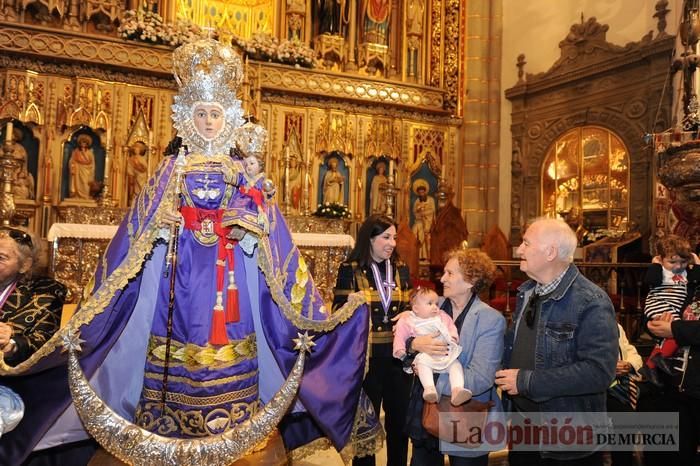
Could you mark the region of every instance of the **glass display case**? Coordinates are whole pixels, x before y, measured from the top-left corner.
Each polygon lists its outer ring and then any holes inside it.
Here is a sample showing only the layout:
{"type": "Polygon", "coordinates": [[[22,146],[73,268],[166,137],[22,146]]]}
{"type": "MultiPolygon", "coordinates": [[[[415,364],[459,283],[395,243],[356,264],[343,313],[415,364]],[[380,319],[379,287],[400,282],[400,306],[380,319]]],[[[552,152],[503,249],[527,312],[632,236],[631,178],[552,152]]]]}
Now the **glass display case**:
{"type": "Polygon", "coordinates": [[[600,230],[626,231],[629,215],[629,158],[627,149],[618,136],[603,127],[585,126],[570,130],[557,139],[548,150],[542,168],[542,196],[541,203],[543,216],[563,218],[579,231],[593,232],[600,230]]]}

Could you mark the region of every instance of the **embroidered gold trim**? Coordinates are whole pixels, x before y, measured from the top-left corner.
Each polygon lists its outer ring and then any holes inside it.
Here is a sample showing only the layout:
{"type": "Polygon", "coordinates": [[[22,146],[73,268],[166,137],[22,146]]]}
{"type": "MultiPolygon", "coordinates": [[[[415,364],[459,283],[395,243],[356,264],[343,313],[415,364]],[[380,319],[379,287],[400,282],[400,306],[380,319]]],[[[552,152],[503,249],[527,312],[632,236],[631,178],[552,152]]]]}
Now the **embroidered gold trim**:
{"type": "Polygon", "coordinates": [[[393,333],[390,331],[386,332],[386,331],[379,332],[375,331],[371,331],[369,339],[371,344],[393,343],[393,333]]]}
{"type": "MultiPolygon", "coordinates": [[[[175,403],[191,406],[208,407],[225,404],[258,395],[258,383],[244,389],[212,396],[205,396],[201,397],[172,392],[166,392],[166,402],[175,403]]],[[[143,388],[142,397],[147,400],[156,401],[162,400],[162,392],[159,390],[154,390],[143,388]]]]}
{"type": "MultiPolygon", "coordinates": [[[[290,451],[287,456],[290,464],[293,464],[302,460],[318,452],[332,448],[332,444],[326,437],[315,439],[315,440],[290,451]]],[[[346,463],[347,465],[347,461],[343,460],[346,463]]]]}
{"type": "MultiPolygon", "coordinates": [[[[187,377],[168,375],[168,382],[181,383],[193,387],[202,388],[222,385],[249,379],[257,376],[259,372],[257,369],[249,372],[224,378],[214,379],[203,381],[197,381],[187,377]]],[[[147,371],[144,375],[145,378],[159,381],[163,379],[163,374],[161,373],[147,371]]]]}
{"type": "Polygon", "coordinates": [[[228,431],[233,424],[237,424],[254,415],[260,409],[258,400],[249,403],[243,402],[233,404],[229,410],[219,409],[213,410],[204,417],[201,409],[189,410],[174,410],[166,405],[164,410],[158,417],[154,417],[152,411],[160,411],[162,402],[148,402],[138,406],[135,416],[135,423],[147,430],[162,435],[167,435],[179,432],[189,437],[201,437],[219,434],[222,427],[228,431]],[[217,426],[218,431],[212,431],[208,424],[212,422],[217,426]],[[220,425],[225,422],[225,426],[220,425]]]}
{"type": "MultiPolygon", "coordinates": [[[[184,366],[192,370],[203,369],[222,368],[237,364],[242,361],[255,358],[257,354],[256,337],[254,333],[241,340],[232,340],[229,344],[218,347],[208,345],[204,347],[189,343],[185,344],[171,339],[170,365],[174,367],[184,366]]],[[[149,345],[148,358],[150,363],[159,366],[164,365],[166,350],[166,338],[158,336],[150,338],[149,345]]]]}
{"type": "MultiPolygon", "coordinates": [[[[329,317],[324,320],[314,320],[303,316],[295,312],[289,300],[284,291],[286,274],[273,270],[272,263],[273,256],[268,237],[264,236],[260,239],[258,251],[258,265],[265,276],[273,299],[288,320],[301,330],[312,330],[320,332],[330,331],[338,325],[348,320],[359,306],[365,303],[364,299],[357,295],[350,296],[347,302],[331,314],[325,314],[329,317]]],[[[295,245],[287,259],[294,253],[299,254],[298,250],[295,245]]],[[[315,291],[315,287],[310,289],[315,291]]]]}

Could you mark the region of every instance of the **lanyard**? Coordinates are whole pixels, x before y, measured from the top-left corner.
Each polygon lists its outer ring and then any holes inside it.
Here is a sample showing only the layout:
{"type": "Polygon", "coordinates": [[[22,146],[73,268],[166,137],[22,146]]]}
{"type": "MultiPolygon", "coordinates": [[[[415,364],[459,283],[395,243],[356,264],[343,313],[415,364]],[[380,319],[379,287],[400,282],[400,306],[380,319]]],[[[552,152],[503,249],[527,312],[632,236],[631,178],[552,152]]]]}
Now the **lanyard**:
{"type": "Polygon", "coordinates": [[[388,258],[385,262],[385,280],[381,280],[381,274],[376,263],[372,261],[371,266],[376,287],[379,294],[384,312],[383,322],[388,324],[388,314],[390,306],[392,292],[396,285],[393,278],[391,263],[388,258]]]}
{"type": "MultiPolygon", "coordinates": [[[[0,309],[2,309],[3,308],[6,301],[10,295],[14,290],[16,286],[17,281],[14,281],[4,289],[0,294],[0,309]]],[[[1,314],[0,315],[4,314],[4,312],[1,314]]]]}

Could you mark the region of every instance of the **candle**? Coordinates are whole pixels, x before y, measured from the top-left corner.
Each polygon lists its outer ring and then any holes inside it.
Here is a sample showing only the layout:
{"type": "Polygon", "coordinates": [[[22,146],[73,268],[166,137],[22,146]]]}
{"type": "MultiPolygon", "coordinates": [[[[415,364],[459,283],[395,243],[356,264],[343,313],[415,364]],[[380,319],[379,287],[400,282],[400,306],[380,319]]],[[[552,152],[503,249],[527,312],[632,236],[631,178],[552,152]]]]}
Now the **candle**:
{"type": "Polygon", "coordinates": [[[44,177],[45,182],[44,195],[48,197],[51,193],[51,178],[52,172],[51,159],[50,157],[46,157],[44,165],[45,168],[44,177]]]}
{"type": "Polygon", "coordinates": [[[389,169],[388,176],[391,177],[393,176],[394,172],[394,160],[392,159],[390,159],[389,165],[389,169]]]}
{"type": "Polygon", "coordinates": [[[153,131],[149,130],[148,148],[149,152],[150,151],[153,145],[153,131]]]}
{"type": "Polygon", "coordinates": [[[311,153],[310,149],[307,149],[306,154],[306,156],[305,161],[307,165],[308,165],[311,158],[311,153]]]}
{"type": "Polygon", "coordinates": [[[13,134],[13,123],[11,120],[7,122],[5,136],[5,141],[9,143],[12,143],[13,134]]]}
{"type": "Polygon", "coordinates": [[[445,179],[446,171],[446,163],[444,160],[441,169],[441,176],[444,180],[445,179]]]}
{"type": "Polygon", "coordinates": [[[111,128],[108,128],[106,134],[106,147],[108,150],[111,144],[111,128]]]}

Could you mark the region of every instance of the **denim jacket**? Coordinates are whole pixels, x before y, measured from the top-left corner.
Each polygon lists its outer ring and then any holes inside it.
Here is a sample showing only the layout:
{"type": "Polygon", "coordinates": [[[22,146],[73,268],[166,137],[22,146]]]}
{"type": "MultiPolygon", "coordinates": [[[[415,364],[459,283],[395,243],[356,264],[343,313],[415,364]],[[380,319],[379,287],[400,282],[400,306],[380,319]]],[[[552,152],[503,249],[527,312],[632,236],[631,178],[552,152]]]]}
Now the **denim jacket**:
{"type": "MultiPolygon", "coordinates": [[[[599,287],[583,276],[575,265],[571,264],[557,287],[541,304],[537,328],[534,370],[522,369],[518,372],[517,387],[519,394],[537,403],[540,412],[606,412],[606,390],[614,378],[618,354],[618,339],[614,308],[607,294],[599,287]]],[[[533,280],[529,280],[518,289],[515,318],[505,337],[504,367],[509,367],[515,337],[527,300],[533,292],[536,284],[533,280]]],[[[585,456],[581,451],[543,452],[542,456],[564,459],[585,456]]]]}

